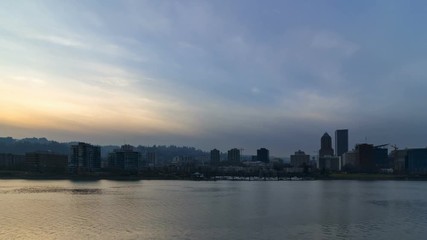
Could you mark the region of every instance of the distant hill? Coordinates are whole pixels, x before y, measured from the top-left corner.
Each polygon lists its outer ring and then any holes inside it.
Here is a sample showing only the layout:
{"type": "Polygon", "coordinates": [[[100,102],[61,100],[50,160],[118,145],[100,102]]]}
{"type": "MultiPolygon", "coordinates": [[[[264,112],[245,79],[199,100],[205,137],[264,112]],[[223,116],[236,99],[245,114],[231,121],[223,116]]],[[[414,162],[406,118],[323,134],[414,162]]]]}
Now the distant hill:
{"type": "Polygon", "coordinates": [[[0,152],[2,153],[25,154],[26,152],[43,151],[50,151],[63,154],[69,154],[70,143],[60,143],[55,141],[51,141],[45,138],[34,138],[14,139],[10,137],[4,137],[0,139],[0,152]]]}
{"type": "MultiPolygon", "coordinates": [[[[69,154],[70,146],[76,143],[76,142],[61,143],[43,138],[32,138],[16,139],[9,137],[0,137],[0,153],[24,154],[28,152],[41,151],[50,151],[62,154],[69,154]]],[[[192,147],[164,146],[165,145],[155,146],[143,146],[140,145],[135,148],[144,155],[148,152],[156,152],[157,159],[162,162],[169,162],[173,157],[178,156],[203,157],[207,157],[208,153],[196,148],[192,147]]],[[[119,148],[119,146],[109,145],[107,146],[101,146],[101,156],[105,158],[115,149],[119,148]]]]}

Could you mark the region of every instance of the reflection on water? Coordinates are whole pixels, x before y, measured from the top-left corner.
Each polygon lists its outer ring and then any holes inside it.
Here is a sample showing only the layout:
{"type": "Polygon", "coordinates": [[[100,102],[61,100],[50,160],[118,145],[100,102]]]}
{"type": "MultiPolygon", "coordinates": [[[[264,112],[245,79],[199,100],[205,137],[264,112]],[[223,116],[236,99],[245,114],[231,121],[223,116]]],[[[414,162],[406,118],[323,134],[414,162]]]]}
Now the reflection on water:
{"type": "Polygon", "coordinates": [[[0,180],[0,239],[423,239],[427,232],[427,188],[424,182],[375,181],[371,182],[355,181],[259,182],[239,182],[141,181],[131,182],[103,181],[89,182],[0,180]]]}
{"type": "Polygon", "coordinates": [[[11,193],[59,193],[78,194],[101,194],[103,190],[99,189],[87,188],[70,188],[50,187],[24,187],[20,188],[11,190],[0,190],[0,194],[11,193]]]}

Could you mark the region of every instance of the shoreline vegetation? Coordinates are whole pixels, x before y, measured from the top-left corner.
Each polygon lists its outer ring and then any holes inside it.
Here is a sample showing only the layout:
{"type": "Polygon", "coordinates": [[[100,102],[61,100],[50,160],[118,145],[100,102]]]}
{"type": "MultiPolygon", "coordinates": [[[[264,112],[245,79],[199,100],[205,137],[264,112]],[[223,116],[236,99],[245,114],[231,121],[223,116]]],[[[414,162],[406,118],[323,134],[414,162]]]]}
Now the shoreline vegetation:
{"type": "Polygon", "coordinates": [[[141,175],[121,174],[114,175],[108,174],[100,174],[70,175],[60,175],[26,172],[6,171],[0,171],[0,180],[61,180],[84,181],[110,180],[125,181],[152,180],[177,180],[210,181],[297,181],[320,180],[354,180],[369,181],[392,180],[414,180],[425,181],[427,180],[427,176],[413,175],[380,174],[375,173],[371,174],[367,173],[331,173],[326,175],[310,174],[302,176],[300,175],[291,175],[280,177],[261,177],[223,176],[207,177],[190,175],[192,176],[179,176],[171,174],[167,175],[147,175],[139,174],[141,175]]]}

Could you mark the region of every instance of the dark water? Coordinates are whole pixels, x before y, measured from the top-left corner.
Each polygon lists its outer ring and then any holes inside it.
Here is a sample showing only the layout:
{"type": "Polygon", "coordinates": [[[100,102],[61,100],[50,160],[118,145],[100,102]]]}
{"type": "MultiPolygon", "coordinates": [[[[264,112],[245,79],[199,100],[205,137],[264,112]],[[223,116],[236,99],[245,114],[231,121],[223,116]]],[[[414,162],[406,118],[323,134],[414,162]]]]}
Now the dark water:
{"type": "Polygon", "coordinates": [[[427,182],[393,181],[313,181],[287,182],[233,182],[229,181],[207,182],[175,181],[140,181],[132,182],[104,181],[88,182],[52,181],[0,180],[0,239],[7,239],[425,239],[427,235],[427,182]]]}

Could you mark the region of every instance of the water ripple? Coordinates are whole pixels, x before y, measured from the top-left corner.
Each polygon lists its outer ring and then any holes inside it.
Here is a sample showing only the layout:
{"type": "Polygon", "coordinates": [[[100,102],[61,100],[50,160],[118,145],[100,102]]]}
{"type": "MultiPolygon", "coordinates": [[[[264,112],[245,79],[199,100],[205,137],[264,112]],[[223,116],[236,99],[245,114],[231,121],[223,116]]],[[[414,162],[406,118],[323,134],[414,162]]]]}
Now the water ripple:
{"type": "Polygon", "coordinates": [[[70,188],[48,187],[24,187],[22,188],[21,188],[10,190],[1,191],[1,193],[6,194],[11,193],[24,194],[45,193],[60,193],[73,194],[80,195],[97,194],[101,194],[103,193],[102,189],[96,188],[70,188]]]}

